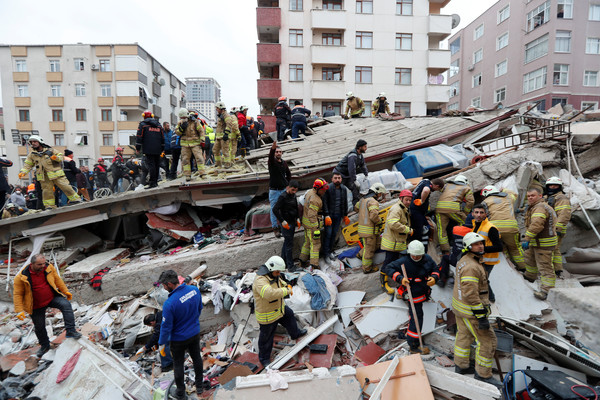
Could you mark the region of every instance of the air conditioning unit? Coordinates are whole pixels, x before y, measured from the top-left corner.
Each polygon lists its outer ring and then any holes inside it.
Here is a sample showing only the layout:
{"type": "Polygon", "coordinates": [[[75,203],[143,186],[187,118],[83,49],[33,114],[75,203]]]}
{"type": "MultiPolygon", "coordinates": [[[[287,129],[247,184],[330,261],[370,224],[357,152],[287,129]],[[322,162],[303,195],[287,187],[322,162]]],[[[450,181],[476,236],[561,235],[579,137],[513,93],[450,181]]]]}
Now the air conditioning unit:
{"type": "Polygon", "coordinates": [[[149,104],[155,104],[155,100],[153,98],[149,98],[148,100],[149,104]]]}
{"type": "Polygon", "coordinates": [[[96,71],[98,70],[98,65],[94,64],[91,65],[91,70],[96,71]]]}
{"type": "Polygon", "coordinates": [[[474,65],[471,65],[467,67],[468,71],[473,71],[474,69],[474,65]]]}

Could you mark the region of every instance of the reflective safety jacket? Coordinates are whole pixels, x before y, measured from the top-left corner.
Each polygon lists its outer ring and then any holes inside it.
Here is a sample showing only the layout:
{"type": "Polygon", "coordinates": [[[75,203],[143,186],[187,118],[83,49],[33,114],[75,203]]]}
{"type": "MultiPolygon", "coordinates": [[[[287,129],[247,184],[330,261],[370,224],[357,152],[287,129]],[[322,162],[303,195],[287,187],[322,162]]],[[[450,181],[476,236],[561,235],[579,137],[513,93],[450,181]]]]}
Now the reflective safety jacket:
{"type": "Polygon", "coordinates": [[[453,182],[449,182],[444,185],[436,207],[436,212],[441,213],[456,213],[461,212],[468,213],[471,211],[474,204],[474,197],[469,185],[453,182]]]}
{"type": "MultiPolygon", "coordinates": [[[[372,113],[373,116],[376,116],[381,113],[379,111],[380,104],[380,100],[378,99],[373,102],[372,113]]],[[[381,111],[388,114],[390,114],[390,111],[389,104],[386,99],[383,106],[385,110],[381,111]]]]}
{"type": "Polygon", "coordinates": [[[206,134],[208,137],[211,144],[214,144],[215,142],[215,133],[213,128],[209,126],[207,126],[206,130],[206,134]]]}
{"type": "Polygon", "coordinates": [[[305,197],[303,210],[302,223],[305,229],[315,230],[319,229],[319,214],[322,210],[323,204],[321,197],[317,193],[317,192],[314,188],[305,193],[305,197]]]}
{"type": "Polygon", "coordinates": [[[364,112],[365,106],[363,100],[358,97],[354,97],[349,100],[347,100],[346,108],[344,114],[344,115],[348,115],[349,110],[351,115],[360,115],[364,112]]]}
{"type": "Polygon", "coordinates": [[[515,218],[514,205],[514,199],[512,196],[511,192],[505,191],[489,195],[482,201],[487,207],[487,211],[488,218],[493,225],[498,229],[501,234],[511,234],[519,232],[518,224],[515,218]]]}
{"type": "Polygon", "coordinates": [[[557,234],[559,231],[562,235],[566,234],[567,225],[571,218],[571,204],[569,198],[562,192],[560,192],[548,197],[547,202],[554,210],[557,216],[556,228],[557,234]]]}
{"type": "Polygon", "coordinates": [[[420,303],[426,301],[430,290],[427,281],[429,277],[433,277],[437,283],[439,279],[439,270],[437,265],[430,255],[426,254],[419,261],[415,261],[408,255],[402,257],[388,264],[382,268],[382,273],[386,274],[392,279],[397,281],[398,277],[401,279],[405,277],[402,270],[402,265],[404,265],[408,279],[410,283],[411,292],[415,303],[420,303]]]}
{"type": "Polygon", "coordinates": [[[379,234],[382,223],[379,216],[379,202],[372,196],[368,197],[364,197],[357,203],[359,216],[358,217],[358,231],[359,237],[369,237],[379,234]]]}
{"type": "Polygon", "coordinates": [[[38,181],[53,180],[66,176],[62,168],[63,154],[54,150],[54,149],[45,147],[42,152],[31,151],[24,162],[24,165],[20,172],[25,174],[29,173],[31,169],[36,168],[36,178],[38,181]],[[56,156],[56,160],[51,159],[52,154],[56,156]]]}
{"type": "Polygon", "coordinates": [[[472,252],[468,252],[457,262],[455,282],[453,292],[452,307],[457,317],[472,318],[485,317],[489,308],[489,292],[488,281],[484,267],[481,263],[481,259],[472,252]]]}
{"type": "Polygon", "coordinates": [[[556,214],[550,205],[548,205],[542,198],[538,202],[528,207],[525,217],[525,221],[526,231],[524,240],[529,242],[531,247],[552,248],[556,246],[558,242],[556,234],[556,224],[557,218],[556,214]]]}
{"type": "Polygon", "coordinates": [[[409,211],[400,200],[395,204],[393,205],[387,215],[385,226],[385,229],[382,236],[381,247],[382,250],[399,252],[406,250],[407,246],[407,238],[410,231],[410,222],[409,211]]]}
{"type": "Polygon", "coordinates": [[[183,121],[180,120],[175,130],[176,134],[181,137],[180,142],[180,147],[189,147],[200,146],[205,140],[205,133],[204,129],[199,121],[188,121],[187,120],[188,124],[184,132],[182,125],[183,121]]]}
{"type": "Polygon", "coordinates": [[[252,288],[255,305],[255,316],[258,323],[263,325],[272,323],[282,318],[285,312],[285,304],[284,299],[289,293],[286,283],[278,277],[276,278],[271,276],[266,266],[262,265],[257,272],[257,276],[254,281],[252,288]]]}
{"type": "MultiPolygon", "coordinates": [[[[478,228],[476,223],[472,231],[478,234],[485,238],[484,246],[487,247],[494,245],[489,236],[489,230],[495,227],[487,218],[482,221],[478,228]]],[[[495,265],[500,262],[499,257],[499,252],[495,252],[491,253],[486,252],[482,258],[482,263],[489,265],[495,265]]]]}
{"type": "Polygon", "coordinates": [[[228,114],[223,118],[217,116],[218,120],[215,133],[217,139],[223,139],[224,132],[228,134],[228,140],[236,140],[240,135],[239,127],[237,118],[232,115],[228,114]]]}

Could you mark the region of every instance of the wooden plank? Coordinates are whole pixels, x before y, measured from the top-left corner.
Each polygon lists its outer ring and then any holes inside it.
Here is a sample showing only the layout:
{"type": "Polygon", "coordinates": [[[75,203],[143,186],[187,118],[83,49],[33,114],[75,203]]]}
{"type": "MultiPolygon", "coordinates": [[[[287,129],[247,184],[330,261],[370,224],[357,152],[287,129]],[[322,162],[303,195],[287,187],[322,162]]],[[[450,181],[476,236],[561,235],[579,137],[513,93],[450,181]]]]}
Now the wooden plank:
{"type": "Polygon", "coordinates": [[[397,354],[392,360],[390,364],[382,377],[377,385],[370,398],[374,400],[380,400],[381,395],[385,387],[397,366],[398,366],[400,360],[397,354]]]}

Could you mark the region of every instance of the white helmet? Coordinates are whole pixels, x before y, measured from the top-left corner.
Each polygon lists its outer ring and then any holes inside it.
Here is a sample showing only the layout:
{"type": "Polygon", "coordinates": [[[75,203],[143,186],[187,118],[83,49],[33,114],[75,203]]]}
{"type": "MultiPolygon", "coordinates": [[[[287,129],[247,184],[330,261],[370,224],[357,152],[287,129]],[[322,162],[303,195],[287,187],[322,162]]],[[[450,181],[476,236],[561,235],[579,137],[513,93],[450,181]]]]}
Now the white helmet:
{"type": "Polygon", "coordinates": [[[239,108],[238,110],[238,107],[232,107],[231,111],[230,112],[234,113],[238,112],[239,108]]]}
{"type": "Polygon", "coordinates": [[[178,116],[181,118],[187,118],[189,114],[189,111],[185,108],[181,108],[179,111],[178,116]]]}
{"type": "Polygon", "coordinates": [[[378,183],[374,183],[370,188],[371,191],[378,194],[384,194],[388,192],[384,185],[382,183],[376,182],[378,183]]]}
{"type": "Polygon", "coordinates": [[[382,98],[381,97],[387,98],[386,94],[385,92],[381,92],[380,94],[379,92],[378,98],[382,98]]]}
{"type": "Polygon", "coordinates": [[[407,251],[409,255],[420,256],[424,255],[425,253],[425,248],[422,242],[418,240],[412,240],[408,245],[407,251]]]}
{"type": "Polygon", "coordinates": [[[462,174],[458,174],[454,179],[454,182],[457,183],[461,183],[467,185],[469,184],[468,180],[466,176],[462,174]]]}
{"type": "Polygon", "coordinates": [[[348,99],[354,97],[353,91],[352,93],[351,91],[346,93],[346,98],[348,99]]]}
{"type": "Polygon", "coordinates": [[[225,103],[221,101],[215,104],[215,107],[218,109],[226,109],[225,103]]]}
{"type": "Polygon", "coordinates": [[[472,244],[485,241],[484,237],[474,232],[469,232],[464,236],[463,240],[463,244],[465,250],[470,250],[472,244]]]}
{"type": "Polygon", "coordinates": [[[42,137],[38,135],[33,135],[28,138],[28,143],[31,143],[31,141],[37,141],[42,145],[46,144],[45,143],[42,137]]]}
{"type": "Polygon", "coordinates": [[[546,188],[549,185],[558,185],[563,186],[563,182],[562,181],[559,177],[553,176],[548,179],[545,184],[546,188]]]}
{"type": "Polygon", "coordinates": [[[5,206],[6,210],[7,209],[17,208],[15,204],[13,203],[7,203],[5,206]]]}
{"type": "Polygon", "coordinates": [[[496,186],[492,185],[487,185],[482,189],[481,194],[484,197],[486,197],[492,194],[500,193],[499,189],[496,186]]]}
{"type": "Polygon", "coordinates": [[[284,271],[286,267],[285,262],[280,256],[273,256],[269,258],[265,264],[267,268],[270,272],[275,271],[284,271]]]}
{"type": "Polygon", "coordinates": [[[244,110],[248,110],[249,108],[248,106],[244,105],[242,105],[239,109],[239,111],[243,112],[244,110]]]}

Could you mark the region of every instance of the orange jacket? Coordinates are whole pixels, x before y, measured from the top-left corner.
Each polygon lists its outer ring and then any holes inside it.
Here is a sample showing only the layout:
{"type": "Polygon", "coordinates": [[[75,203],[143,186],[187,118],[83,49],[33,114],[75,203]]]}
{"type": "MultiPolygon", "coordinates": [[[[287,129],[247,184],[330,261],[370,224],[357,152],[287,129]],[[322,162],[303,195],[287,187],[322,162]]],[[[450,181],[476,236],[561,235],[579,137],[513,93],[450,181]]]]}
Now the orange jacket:
{"type": "MultiPolygon", "coordinates": [[[[33,295],[31,287],[31,281],[29,265],[16,275],[14,279],[14,287],[13,300],[15,313],[18,313],[22,311],[32,314],[33,310],[33,295]]],[[[65,297],[70,301],[72,297],[63,281],[58,274],[55,267],[51,264],[48,264],[45,270],[46,278],[49,284],[56,293],[65,297]]]]}

